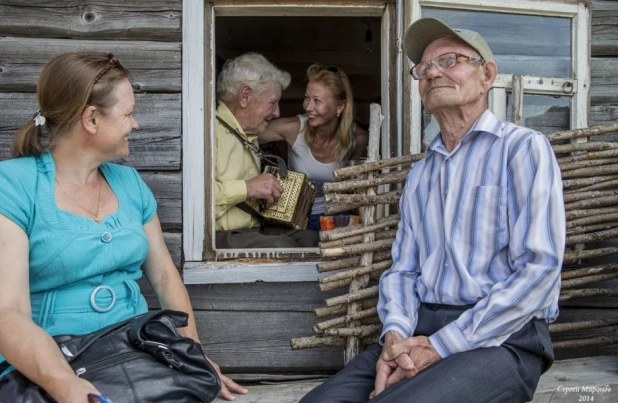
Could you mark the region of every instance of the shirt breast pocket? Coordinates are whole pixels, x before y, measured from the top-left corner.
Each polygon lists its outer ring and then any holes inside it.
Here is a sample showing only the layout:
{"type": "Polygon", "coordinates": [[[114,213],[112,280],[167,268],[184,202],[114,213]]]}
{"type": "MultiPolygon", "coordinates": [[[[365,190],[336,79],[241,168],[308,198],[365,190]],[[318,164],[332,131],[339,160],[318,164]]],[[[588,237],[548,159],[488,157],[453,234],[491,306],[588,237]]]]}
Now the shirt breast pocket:
{"type": "Polygon", "coordinates": [[[507,206],[506,187],[498,186],[474,186],[465,189],[459,203],[459,207],[456,213],[453,235],[454,240],[465,244],[476,250],[492,250],[496,251],[502,249],[508,242],[507,219],[507,206]]]}

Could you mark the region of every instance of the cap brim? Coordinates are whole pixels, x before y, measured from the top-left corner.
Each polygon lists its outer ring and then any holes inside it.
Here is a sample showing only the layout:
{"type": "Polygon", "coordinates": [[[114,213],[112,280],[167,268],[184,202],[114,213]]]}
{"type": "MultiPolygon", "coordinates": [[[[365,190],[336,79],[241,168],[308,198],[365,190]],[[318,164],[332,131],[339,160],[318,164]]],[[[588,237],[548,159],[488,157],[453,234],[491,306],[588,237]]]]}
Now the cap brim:
{"type": "Polygon", "coordinates": [[[449,36],[453,36],[461,38],[459,34],[440,20],[432,18],[423,18],[414,22],[406,31],[403,43],[404,51],[409,59],[416,65],[422,60],[422,55],[429,44],[440,37],[449,36]]]}

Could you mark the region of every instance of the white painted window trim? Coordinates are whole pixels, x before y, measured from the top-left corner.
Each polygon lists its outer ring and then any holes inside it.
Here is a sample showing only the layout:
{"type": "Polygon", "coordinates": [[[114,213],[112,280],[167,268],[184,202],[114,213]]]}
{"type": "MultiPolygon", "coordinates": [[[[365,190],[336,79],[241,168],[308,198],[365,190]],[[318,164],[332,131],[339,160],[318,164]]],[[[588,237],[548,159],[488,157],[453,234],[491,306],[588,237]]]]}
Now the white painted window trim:
{"type": "MultiPolygon", "coordinates": [[[[214,17],[219,16],[334,16],[358,17],[375,16],[382,17],[385,13],[385,5],[331,5],[326,2],[315,7],[304,4],[285,6],[261,5],[250,6],[229,4],[217,6],[200,0],[183,0],[183,68],[182,72],[183,92],[182,96],[183,142],[183,225],[184,279],[186,283],[202,283],[264,281],[316,281],[319,275],[315,269],[316,262],[299,262],[279,264],[251,264],[251,275],[237,275],[237,273],[246,273],[249,264],[234,262],[204,262],[205,220],[209,214],[214,216],[213,207],[207,206],[210,195],[214,194],[214,182],[205,180],[214,172],[214,139],[204,134],[214,132],[214,120],[210,116],[214,110],[211,100],[215,100],[215,73],[210,66],[214,66],[214,17]],[[205,195],[205,187],[211,193],[205,195]]],[[[292,256],[314,258],[319,257],[319,250],[315,248],[259,250],[257,256],[253,251],[241,250],[229,250],[217,251],[212,244],[210,250],[216,250],[217,258],[242,257],[259,257],[279,258],[292,256]]],[[[214,223],[211,219],[212,226],[211,230],[214,235],[214,223]]],[[[383,21],[383,30],[389,27],[383,21]]]]}
{"type": "MultiPolygon", "coordinates": [[[[582,3],[566,3],[561,1],[501,0],[409,0],[411,13],[408,25],[421,17],[421,6],[491,12],[537,15],[572,18],[572,78],[563,78],[532,76],[524,76],[524,94],[561,95],[571,96],[571,129],[588,127],[588,110],[590,83],[589,58],[590,54],[589,35],[590,14],[588,8],[582,3]]],[[[422,104],[418,92],[418,82],[413,80],[411,86],[411,98],[409,114],[410,118],[410,153],[420,153],[421,136],[422,132],[421,123],[422,104]]],[[[506,90],[511,89],[513,75],[507,74],[499,74],[490,95],[490,108],[502,119],[506,119],[506,90]]]]}

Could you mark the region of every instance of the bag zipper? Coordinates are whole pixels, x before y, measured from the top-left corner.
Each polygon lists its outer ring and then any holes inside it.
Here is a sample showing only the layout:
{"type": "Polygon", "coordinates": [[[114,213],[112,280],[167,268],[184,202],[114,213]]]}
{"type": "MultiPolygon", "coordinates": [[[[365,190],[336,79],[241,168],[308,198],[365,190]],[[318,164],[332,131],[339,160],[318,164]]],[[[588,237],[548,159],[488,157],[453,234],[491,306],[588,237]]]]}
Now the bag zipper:
{"type": "Polygon", "coordinates": [[[133,358],[136,358],[140,356],[144,356],[144,352],[133,351],[120,354],[109,358],[103,359],[92,364],[85,366],[79,368],[75,370],[75,374],[79,377],[87,372],[95,371],[104,368],[121,362],[128,361],[133,358]]]}

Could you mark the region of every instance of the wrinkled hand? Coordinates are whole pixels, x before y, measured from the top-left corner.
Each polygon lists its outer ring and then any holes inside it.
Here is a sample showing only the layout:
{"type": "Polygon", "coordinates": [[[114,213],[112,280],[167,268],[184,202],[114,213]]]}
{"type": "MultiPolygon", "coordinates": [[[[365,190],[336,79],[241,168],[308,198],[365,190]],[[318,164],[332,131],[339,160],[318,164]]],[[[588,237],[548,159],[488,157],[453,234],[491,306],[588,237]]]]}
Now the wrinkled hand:
{"type": "Polygon", "coordinates": [[[423,336],[412,337],[405,339],[395,332],[392,332],[399,336],[392,336],[390,340],[386,339],[380,358],[377,363],[377,371],[375,389],[370,397],[377,395],[390,386],[401,380],[413,377],[425,368],[435,362],[441,359],[440,355],[435,350],[427,337],[423,336]]]}
{"type": "Polygon", "coordinates": [[[406,339],[398,343],[392,345],[383,352],[381,358],[387,362],[395,362],[398,368],[387,381],[387,387],[403,379],[406,379],[414,376],[431,364],[441,359],[441,358],[427,337],[423,336],[419,336],[406,339]]]}
{"type": "Polygon", "coordinates": [[[270,205],[276,202],[281,196],[284,190],[283,186],[279,182],[275,176],[269,173],[263,173],[255,177],[246,181],[247,191],[247,198],[263,199],[266,200],[267,204],[270,205]]]}
{"type": "Polygon", "coordinates": [[[396,371],[397,367],[396,362],[388,361],[384,360],[382,357],[385,351],[393,345],[404,340],[403,336],[399,333],[395,331],[390,331],[385,335],[385,339],[381,354],[376,364],[376,377],[374,386],[374,390],[370,395],[370,399],[376,396],[386,389],[389,377],[396,371]]]}
{"type": "Polygon", "coordinates": [[[220,379],[221,383],[221,389],[219,394],[222,398],[226,400],[231,401],[236,399],[231,392],[242,394],[246,394],[248,391],[244,388],[236,383],[231,379],[221,373],[219,366],[207,357],[206,357],[209,362],[213,367],[216,371],[220,379]]]}

